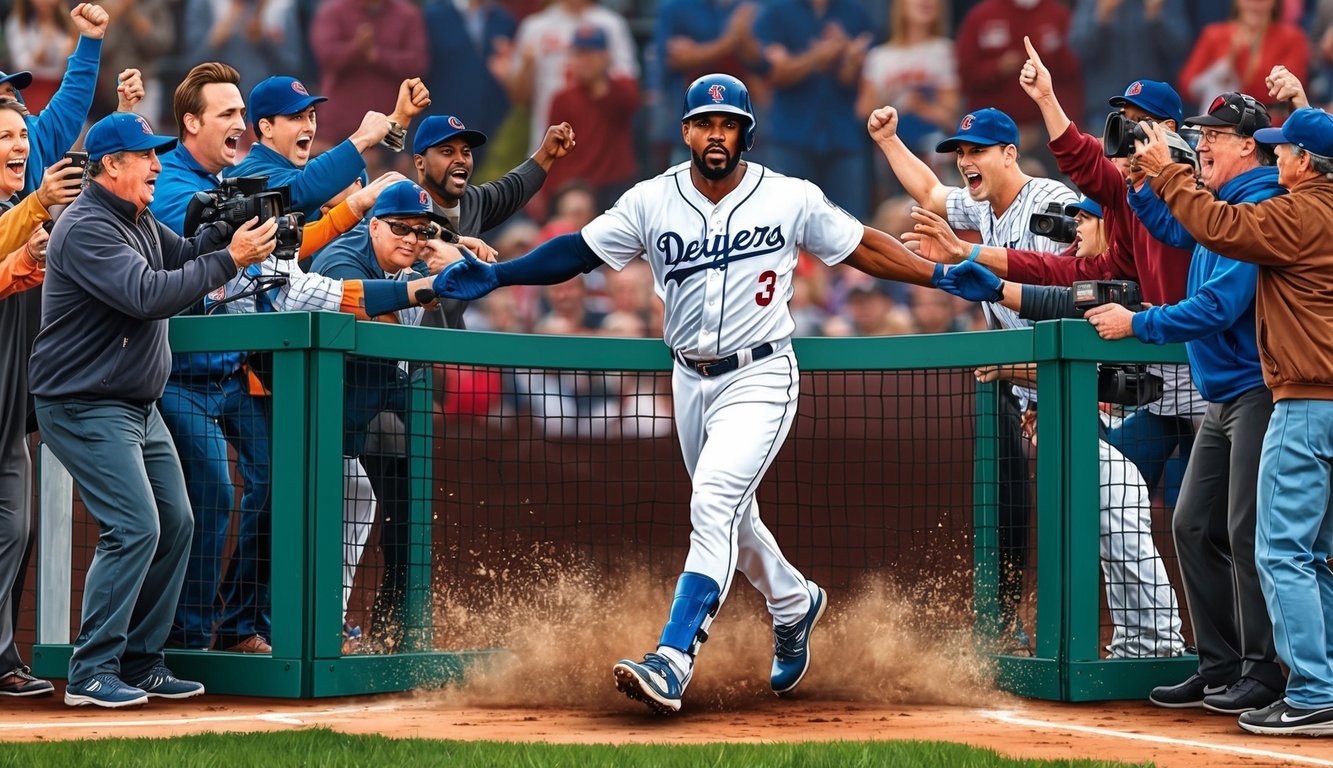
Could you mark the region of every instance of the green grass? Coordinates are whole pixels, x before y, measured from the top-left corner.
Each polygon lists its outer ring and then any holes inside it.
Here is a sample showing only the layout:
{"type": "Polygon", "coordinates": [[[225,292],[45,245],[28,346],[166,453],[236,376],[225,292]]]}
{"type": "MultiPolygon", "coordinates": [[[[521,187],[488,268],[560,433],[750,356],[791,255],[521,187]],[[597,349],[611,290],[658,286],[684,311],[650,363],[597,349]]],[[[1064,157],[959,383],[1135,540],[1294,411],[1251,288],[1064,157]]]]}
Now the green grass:
{"type": "Polygon", "coordinates": [[[229,768],[307,766],[325,768],[368,766],[376,768],[425,768],[429,766],[515,768],[671,768],[678,766],[716,766],[728,768],[883,768],[1123,768],[1130,764],[1088,760],[1027,760],[1001,757],[995,752],[945,742],[840,742],[784,744],[717,744],[686,746],[631,745],[627,746],[442,741],[347,735],[323,729],[269,733],[239,734],[208,734],[170,739],[116,739],[14,744],[5,744],[0,752],[0,766],[68,768],[229,768]]]}

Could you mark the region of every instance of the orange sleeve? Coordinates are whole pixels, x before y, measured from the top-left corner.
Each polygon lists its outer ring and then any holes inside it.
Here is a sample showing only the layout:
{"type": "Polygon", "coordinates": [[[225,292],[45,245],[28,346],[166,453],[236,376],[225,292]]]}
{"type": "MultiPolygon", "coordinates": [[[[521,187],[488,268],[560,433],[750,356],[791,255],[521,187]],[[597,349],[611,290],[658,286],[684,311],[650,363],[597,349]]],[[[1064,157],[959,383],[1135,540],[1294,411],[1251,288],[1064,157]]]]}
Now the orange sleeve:
{"type": "Polygon", "coordinates": [[[364,293],[361,280],[342,280],[343,295],[340,307],[341,312],[353,314],[360,320],[368,320],[372,319],[366,314],[365,308],[364,293]]]}
{"type": "Polygon", "coordinates": [[[361,219],[344,200],[331,209],[319,220],[305,224],[303,228],[301,254],[303,258],[308,258],[340,235],[354,227],[361,219]]]}
{"type": "Polygon", "coordinates": [[[34,260],[25,244],[12,253],[0,263],[0,300],[43,284],[45,273],[45,267],[34,260]]]}
{"type": "Polygon", "coordinates": [[[37,200],[37,194],[30,194],[12,208],[0,215],[0,254],[5,254],[7,259],[25,245],[37,226],[51,219],[51,215],[37,200]]]}

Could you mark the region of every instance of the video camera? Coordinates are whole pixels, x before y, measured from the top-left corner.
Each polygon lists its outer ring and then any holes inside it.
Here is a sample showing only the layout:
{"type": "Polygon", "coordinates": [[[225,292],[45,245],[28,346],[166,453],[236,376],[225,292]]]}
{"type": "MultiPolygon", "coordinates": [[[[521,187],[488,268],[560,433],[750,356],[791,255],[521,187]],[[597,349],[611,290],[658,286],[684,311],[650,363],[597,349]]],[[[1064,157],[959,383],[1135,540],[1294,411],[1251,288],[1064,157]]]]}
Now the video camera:
{"type": "Polygon", "coordinates": [[[285,186],[267,190],[267,176],[248,176],[222,179],[219,188],[195,193],[188,203],[183,232],[192,237],[201,226],[221,221],[234,231],[251,219],[256,219],[261,223],[271,218],[277,221],[276,246],[273,255],[279,259],[292,259],[297,256],[302,242],[304,215],[291,209],[289,188],[285,186]]]}
{"type": "MultiPolygon", "coordinates": [[[[1108,113],[1103,134],[1103,144],[1104,156],[1112,158],[1129,158],[1135,151],[1135,140],[1146,142],[1150,140],[1143,128],[1136,122],[1127,118],[1119,111],[1108,113]]],[[[1179,133],[1168,130],[1166,133],[1169,152],[1173,162],[1189,164],[1197,171],[1199,167],[1196,151],[1190,142],[1179,133]]]]}
{"type": "MultiPolygon", "coordinates": [[[[1127,406],[1142,406],[1160,399],[1163,395],[1164,381],[1161,376],[1148,372],[1146,365],[1136,364],[1101,364],[1098,370],[1098,401],[1127,406]]],[[[1119,304],[1133,311],[1144,309],[1140,288],[1136,282],[1124,280],[1089,280],[1074,282],[1072,288],[1075,307],[1081,311],[1109,303],[1119,304]]]]}
{"type": "Polygon", "coordinates": [[[1073,217],[1065,215],[1063,205],[1057,202],[1047,203],[1045,211],[1032,214],[1030,218],[1029,229],[1033,234],[1043,236],[1055,242],[1068,243],[1073,243],[1077,237],[1077,220],[1073,217]]]}

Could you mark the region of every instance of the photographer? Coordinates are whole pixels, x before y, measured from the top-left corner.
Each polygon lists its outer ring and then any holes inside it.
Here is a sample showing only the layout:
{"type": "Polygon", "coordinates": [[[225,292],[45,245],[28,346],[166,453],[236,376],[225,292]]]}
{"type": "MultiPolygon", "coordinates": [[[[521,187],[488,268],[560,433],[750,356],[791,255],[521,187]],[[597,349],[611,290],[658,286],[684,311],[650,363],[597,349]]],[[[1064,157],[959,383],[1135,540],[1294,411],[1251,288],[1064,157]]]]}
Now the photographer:
{"type": "Polygon", "coordinates": [[[358,130],[347,139],[312,159],[311,154],[317,130],[316,105],[328,99],[322,96],[311,96],[300,81],[290,77],[270,77],[254,87],[249,95],[250,119],[257,140],[247,156],[235,169],[236,176],[267,176],[271,187],[290,187],[292,206],[311,220],[320,219],[320,207],[335,197],[366,172],[364,153],[394,132],[398,142],[404,141],[407,124],[430,104],[429,92],[418,77],[401,82],[395,112],[388,117],[378,112],[367,112],[358,130]]]}
{"type": "Polygon", "coordinates": [[[1253,141],[1276,146],[1278,181],[1290,193],[1242,205],[1216,199],[1210,191],[1197,188],[1189,168],[1172,163],[1159,126],[1145,126],[1149,139],[1137,152],[1138,163],[1173,216],[1200,244],[1231,259],[1258,265],[1255,307],[1258,351],[1265,382],[1273,392],[1274,409],[1266,431],[1258,469],[1255,559],[1280,658],[1290,669],[1284,696],[1265,708],[1240,714],[1239,726],[1254,733],[1333,735],[1333,670],[1327,632],[1333,624],[1333,601],[1329,599],[1330,465],[1333,455],[1328,436],[1333,435],[1333,318],[1328,291],[1333,282],[1333,255],[1326,225],[1333,215],[1333,115],[1305,107],[1294,112],[1280,127],[1255,131],[1253,141]]]}
{"type": "MultiPolygon", "coordinates": [[[[1281,697],[1285,678],[1278,665],[1271,624],[1255,566],[1256,484],[1263,439],[1273,408],[1272,394],[1264,384],[1255,329],[1255,292],[1258,268],[1194,243],[1185,301],[1136,313],[1114,304],[1098,307],[1086,315],[1104,339],[1135,337],[1146,343],[1186,342],[1194,383],[1209,405],[1197,435],[1171,522],[1199,655],[1198,672],[1180,684],[1155,688],[1148,697],[1156,705],[1169,707],[1202,706],[1214,711],[1234,714],[1264,707],[1281,697]]],[[[1230,92],[1216,97],[1209,112],[1186,122],[1203,130],[1198,147],[1202,183],[1226,203],[1253,203],[1283,194],[1271,149],[1255,142],[1254,133],[1270,124],[1267,108],[1249,95],[1230,92]]],[[[1183,246],[1194,242],[1148,185],[1130,193],[1131,205],[1148,230],[1162,241],[1183,246]]]]}
{"type": "Polygon", "coordinates": [[[30,380],[43,440],[72,475],[89,514],[100,523],[100,539],[83,588],[82,623],[70,662],[66,704],[120,707],[143,703],[150,697],[185,698],[203,693],[203,685],[177,679],[165,665],[161,651],[184,576],[193,523],[180,463],[154,402],[161,396],[170,365],[166,319],[194,303],[242,269],[265,258],[274,247],[275,222],[250,221],[236,231],[227,250],[210,250],[219,244],[214,229],[187,241],[156,221],[148,208],[160,166],[155,151],[175,145],[175,138],[155,136],[143,116],[118,112],[94,124],[84,140],[90,160],[90,185],[65,211],[51,235],[41,326],[30,361],[30,380]]]}
{"type": "MultiPolygon", "coordinates": [[[[1148,490],[1137,467],[1103,437],[1099,442],[1100,518],[1100,555],[1108,606],[1115,628],[1108,649],[1111,658],[1174,657],[1184,653],[1178,602],[1152,536],[1152,515],[1148,490]]],[[[965,262],[950,269],[939,282],[939,289],[972,301],[999,301],[1029,321],[1082,317],[1084,312],[1075,305],[1074,293],[1069,287],[1024,285],[1002,280],[976,262],[965,262]]],[[[1095,257],[1099,216],[1088,200],[1066,209],[1079,217],[1079,250],[1083,258],[1095,257]]],[[[995,380],[989,371],[979,371],[979,380],[995,380]]]]}

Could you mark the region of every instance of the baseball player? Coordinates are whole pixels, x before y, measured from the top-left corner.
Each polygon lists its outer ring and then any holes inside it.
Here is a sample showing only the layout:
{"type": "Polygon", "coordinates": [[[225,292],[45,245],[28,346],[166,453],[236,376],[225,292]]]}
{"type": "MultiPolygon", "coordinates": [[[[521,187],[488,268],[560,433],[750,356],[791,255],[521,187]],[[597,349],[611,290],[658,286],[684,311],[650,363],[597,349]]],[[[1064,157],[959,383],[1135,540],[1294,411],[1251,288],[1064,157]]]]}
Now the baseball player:
{"type": "Polygon", "coordinates": [[[810,635],[826,608],[826,592],[789,563],[759,516],[754,492],[792,426],[798,394],[799,374],[789,338],[795,326],[788,308],[798,250],[804,249],[830,265],[846,263],[877,277],[929,286],[944,273],[880,231],[866,227],[832,202],[814,185],[742,159],[753,146],[756,124],[747,87],[735,77],[711,73],[692,82],[685,95],[681,134],[693,158],[633,187],[610,209],[578,232],[551,240],[523,258],[492,266],[467,255],[436,277],[436,291],[446,297],[472,301],[503,285],[558,283],[607,263],[618,272],[639,256],[651,265],[656,291],[666,306],[664,339],[673,357],[674,416],[684,459],[692,480],[690,547],[656,651],[639,661],[621,660],[613,670],[618,689],[662,714],[677,712],[692,675],[695,655],[739,570],[763,594],[774,623],[775,651],[770,682],[775,693],[784,694],[798,686],[810,663],[810,635]]]}

